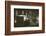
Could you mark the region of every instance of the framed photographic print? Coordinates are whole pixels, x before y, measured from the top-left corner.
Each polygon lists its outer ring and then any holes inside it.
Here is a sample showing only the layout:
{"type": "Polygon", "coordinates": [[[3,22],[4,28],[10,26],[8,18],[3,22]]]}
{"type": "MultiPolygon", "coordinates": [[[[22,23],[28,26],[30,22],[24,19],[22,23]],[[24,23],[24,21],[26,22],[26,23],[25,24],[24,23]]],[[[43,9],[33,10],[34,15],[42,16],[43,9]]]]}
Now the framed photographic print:
{"type": "Polygon", "coordinates": [[[45,22],[44,19],[45,21],[45,17],[44,13],[45,11],[44,12],[45,8],[44,10],[45,6],[44,8],[44,3],[40,3],[32,2],[24,2],[12,1],[5,1],[5,23],[6,21],[5,26],[5,34],[8,35],[12,35],[25,34],[29,34],[40,33],[44,33],[45,31],[45,22]]]}

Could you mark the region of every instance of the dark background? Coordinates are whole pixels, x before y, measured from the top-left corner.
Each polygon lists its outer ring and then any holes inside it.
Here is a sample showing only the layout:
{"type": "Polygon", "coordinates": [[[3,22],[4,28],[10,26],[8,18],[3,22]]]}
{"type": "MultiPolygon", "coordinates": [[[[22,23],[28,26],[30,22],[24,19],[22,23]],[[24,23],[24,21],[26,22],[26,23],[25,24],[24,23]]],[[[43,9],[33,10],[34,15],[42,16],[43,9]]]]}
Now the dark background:
{"type": "Polygon", "coordinates": [[[40,24],[35,22],[39,20],[36,19],[36,17],[39,17],[39,9],[21,9],[17,8],[19,9],[14,8],[14,21],[16,20],[17,22],[16,23],[14,22],[14,27],[33,27],[40,26],[38,25],[40,24]],[[27,18],[28,16],[29,20],[24,21],[23,19],[25,18],[23,17],[16,16],[16,11],[18,15],[26,15],[27,12],[27,18]],[[25,11],[24,12],[24,13],[21,12],[25,11]],[[29,21],[32,20],[32,22],[29,21]],[[32,18],[30,18],[30,17],[31,17],[32,18]]]}

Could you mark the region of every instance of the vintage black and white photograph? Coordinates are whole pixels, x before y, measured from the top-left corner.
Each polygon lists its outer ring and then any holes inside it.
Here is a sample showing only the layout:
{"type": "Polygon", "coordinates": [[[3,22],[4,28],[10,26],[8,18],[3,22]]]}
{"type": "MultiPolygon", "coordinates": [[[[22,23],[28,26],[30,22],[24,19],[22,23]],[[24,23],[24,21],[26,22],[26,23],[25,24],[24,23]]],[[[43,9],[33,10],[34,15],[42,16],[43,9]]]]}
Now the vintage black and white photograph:
{"type": "Polygon", "coordinates": [[[26,9],[14,8],[14,27],[38,27],[39,25],[39,9],[26,9]]]}

